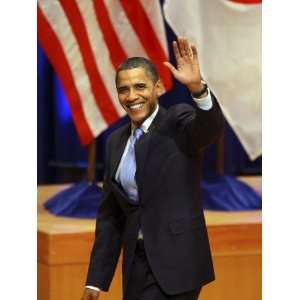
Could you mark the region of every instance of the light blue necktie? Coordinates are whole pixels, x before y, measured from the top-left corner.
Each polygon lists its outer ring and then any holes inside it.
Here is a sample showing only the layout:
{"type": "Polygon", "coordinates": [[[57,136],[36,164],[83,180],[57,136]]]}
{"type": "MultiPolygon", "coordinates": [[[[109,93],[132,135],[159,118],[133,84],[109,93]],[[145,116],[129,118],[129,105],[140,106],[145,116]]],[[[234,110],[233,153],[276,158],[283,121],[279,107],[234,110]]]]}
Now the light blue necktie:
{"type": "Polygon", "coordinates": [[[120,182],[124,190],[129,198],[134,201],[138,201],[138,194],[137,185],[135,179],[136,168],[135,149],[135,145],[136,141],[140,138],[143,133],[143,132],[140,128],[136,128],[134,132],[132,140],[131,140],[125,157],[120,170],[120,182]]]}

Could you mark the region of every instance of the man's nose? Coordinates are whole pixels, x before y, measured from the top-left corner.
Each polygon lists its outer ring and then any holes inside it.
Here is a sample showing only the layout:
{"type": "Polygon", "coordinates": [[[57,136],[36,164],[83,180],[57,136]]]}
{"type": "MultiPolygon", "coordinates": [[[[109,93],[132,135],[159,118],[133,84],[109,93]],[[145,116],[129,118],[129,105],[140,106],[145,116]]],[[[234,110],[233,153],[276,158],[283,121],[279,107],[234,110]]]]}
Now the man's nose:
{"type": "Polygon", "coordinates": [[[138,97],[137,93],[136,93],[135,89],[131,89],[129,90],[128,99],[129,101],[133,101],[137,99],[138,97]]]}

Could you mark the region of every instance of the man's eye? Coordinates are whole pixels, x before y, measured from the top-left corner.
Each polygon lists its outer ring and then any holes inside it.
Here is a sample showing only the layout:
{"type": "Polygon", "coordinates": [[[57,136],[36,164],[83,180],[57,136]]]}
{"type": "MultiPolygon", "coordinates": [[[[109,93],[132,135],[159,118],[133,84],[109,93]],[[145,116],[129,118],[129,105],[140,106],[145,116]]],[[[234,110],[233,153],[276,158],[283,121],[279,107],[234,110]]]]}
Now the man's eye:
{"type": "Polygon", "coordinates": [[[144,84],[139,84],[135,86],[137,87],[136,88],[140,90],[143,89],[147,88],[146,87],[146,85],[144,84]]]}
{"type": "Polygon", "coordinates": [[[119,94],[123,94],[127,92],[127,89],[125,88],[119,88],[118,91],[119,94]]]}

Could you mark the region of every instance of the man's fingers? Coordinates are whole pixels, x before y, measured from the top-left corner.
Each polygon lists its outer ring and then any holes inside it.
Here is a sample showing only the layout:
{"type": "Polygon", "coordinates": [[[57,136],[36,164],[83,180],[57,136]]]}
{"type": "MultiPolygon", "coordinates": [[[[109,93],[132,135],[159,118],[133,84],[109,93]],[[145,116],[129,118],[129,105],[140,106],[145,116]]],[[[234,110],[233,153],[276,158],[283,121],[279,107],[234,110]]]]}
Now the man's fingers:
{"type": "Polygon", "coordinates": [[[198,61],[198,54],[197,49],[195,45],[192,45],[191,47],[193,55],[193,59],[198,61]]]}
{"type": "Polygon", "coordinates": [[[173,41],[173,48],[175,56],[177,63],[177,65],[179,61],[181,57],[181,56],[178,46],[177,42],[175,41],[173,41]]]}
{"type": "Polygon", "coordinates": [[[183,39],[183,43],[184,51],[185,55],[190,56],[191,54],[191,52],[187,38],[185,38],[183,39]]]}
{"type": "Polygon", "coordinates": [[[174,76],[176,76],[178,72],[176,68],[175,68],[171,63],[167,62],[162,63],[169,69],[174,76]]]}
{"type": "Polygon", "coordinates": [[[178,52],[180,53],[180,57],[186,60],[187,61],[189,61],[192,57],[193,56],[192,51],[189,45],[187,38],[183,37],[178,37],[178,42],[179,48],[178,52]]]}
{"type": "Polygon", "coordinates": [[[175,70],[176,72],[176,69],[172,64],[168,62],[164,62],[163,64],[173,73],[175,70]]]}
{"type": "Polygon", "coordinates": [[[185,53],[184,38],[180,37],[178,37],[178,41],[179,47],[180,55],[183,57],[185,53]]]}

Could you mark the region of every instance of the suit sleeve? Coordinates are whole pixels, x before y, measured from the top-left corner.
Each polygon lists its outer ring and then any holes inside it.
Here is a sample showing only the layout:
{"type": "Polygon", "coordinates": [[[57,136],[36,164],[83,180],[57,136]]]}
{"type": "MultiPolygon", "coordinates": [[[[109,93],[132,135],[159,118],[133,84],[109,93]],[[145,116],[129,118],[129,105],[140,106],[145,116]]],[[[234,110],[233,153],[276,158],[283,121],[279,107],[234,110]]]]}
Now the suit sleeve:
{"type": "Polygon", "coordinates": [[[109,159],[109,142],[108,140],[106,150],[106,156],[105,173],[103,187],[103,195],[101,204],[99,207],[96,222],[95,239],[91,254],[86,284],[87,285],[98,287],[104,291],[108,291],[111,282],[113,277],[120,254],[122,243],[122,237],[125,219],[125,217],[110,188],[107,179],[109,159]]]}
{"type": "Polygon", "coordinates": [[[224,128],[224,118],[219,105],[214,95],[211,93],[213,105],[211,109],[207,110],[201,110],[195,103],[194,105],[182,104],[177,105],[174,109],[175,119],[175,124],[177,135],[177,141],[183,151],[192,156],[198,156],[203,149],[216,141],[221,134],[224,128]]]}

